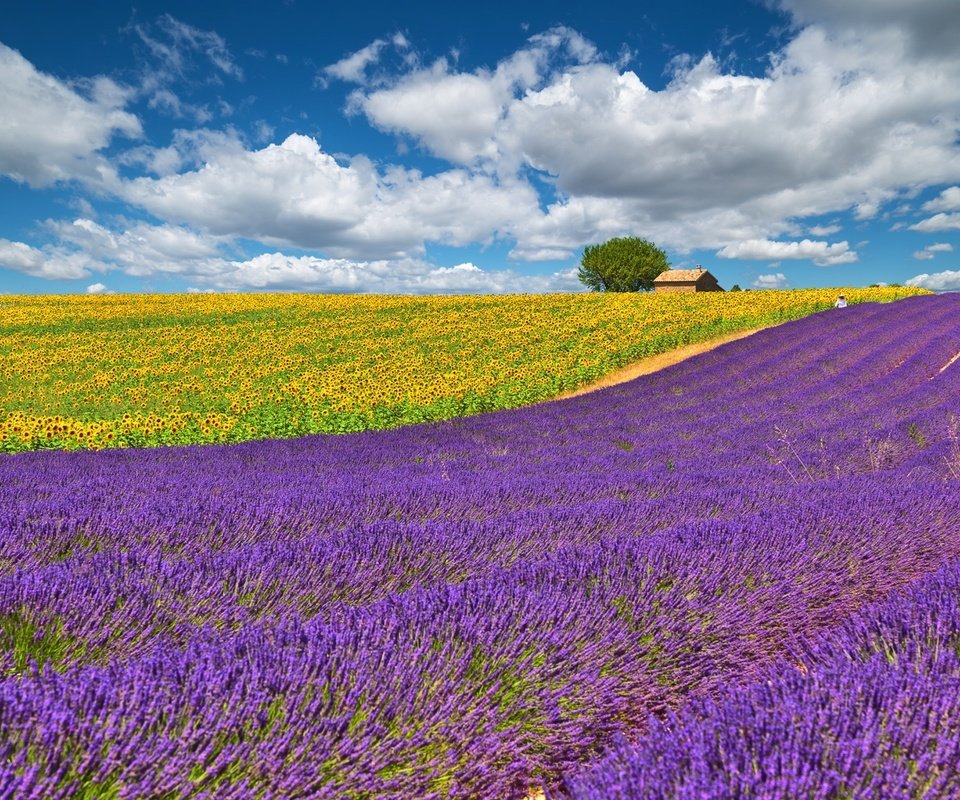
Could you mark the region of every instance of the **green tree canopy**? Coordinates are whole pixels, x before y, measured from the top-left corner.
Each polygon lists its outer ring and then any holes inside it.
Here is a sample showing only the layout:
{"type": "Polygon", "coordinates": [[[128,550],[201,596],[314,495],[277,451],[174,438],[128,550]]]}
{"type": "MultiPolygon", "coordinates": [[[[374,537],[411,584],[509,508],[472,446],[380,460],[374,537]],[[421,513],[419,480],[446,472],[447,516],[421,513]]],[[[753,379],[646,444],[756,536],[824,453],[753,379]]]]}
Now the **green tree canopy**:
{"type": "Polygon", "coordinates": [[[585,247],[578,272],[579,280],[594,291],[630,292],[653,289],[653,280],[662,272],[670,268],[665,252],[648,240],[636,237],[612,238],[604,243],[585,247]]]}

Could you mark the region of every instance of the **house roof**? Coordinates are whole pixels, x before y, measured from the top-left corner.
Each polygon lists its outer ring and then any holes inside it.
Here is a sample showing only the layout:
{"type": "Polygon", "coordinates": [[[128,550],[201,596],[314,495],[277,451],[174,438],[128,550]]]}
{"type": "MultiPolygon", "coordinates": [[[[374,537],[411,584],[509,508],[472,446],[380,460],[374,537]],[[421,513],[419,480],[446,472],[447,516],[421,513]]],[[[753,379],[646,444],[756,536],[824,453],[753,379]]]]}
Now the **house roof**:
{"type": "Polygon", "coordinates": [[[706,270],[691,269],[687,270],[675,270],[671,269],[663,272],[654,279],[654,283],[681,282],[696,282],[705,276],[708,276],[715,281],[717,280],[706,270]]]}

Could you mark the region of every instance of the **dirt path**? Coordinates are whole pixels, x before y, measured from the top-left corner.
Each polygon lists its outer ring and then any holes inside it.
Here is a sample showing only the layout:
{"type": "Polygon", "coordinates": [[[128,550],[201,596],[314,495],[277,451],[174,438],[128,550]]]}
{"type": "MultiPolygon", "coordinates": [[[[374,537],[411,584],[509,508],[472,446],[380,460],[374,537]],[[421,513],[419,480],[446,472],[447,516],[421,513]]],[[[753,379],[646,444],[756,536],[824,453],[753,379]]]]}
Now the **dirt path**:
{"type": "Polygon", "coordinates": [[[677,348],[658,355],[642,359],[617,370],[587,385],[560,394],[555,399],[563,399],[577,396],[629,381],[639,376],[649,374],[715,348],[723,344],[744,338],[765,328],[757,328],[728,334],[677,348]]]}

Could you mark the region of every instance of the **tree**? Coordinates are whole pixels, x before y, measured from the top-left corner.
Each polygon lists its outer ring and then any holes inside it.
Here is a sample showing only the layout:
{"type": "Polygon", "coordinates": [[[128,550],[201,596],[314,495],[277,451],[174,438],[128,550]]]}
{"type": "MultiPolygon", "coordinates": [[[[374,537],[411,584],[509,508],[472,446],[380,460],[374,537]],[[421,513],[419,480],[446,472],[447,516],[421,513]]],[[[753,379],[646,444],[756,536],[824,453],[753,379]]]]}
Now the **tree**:
{"type": "Polygon", "coordinates": [[[733,292],[742,291],[742,290],[739,284],[735,284],[731,287],[730,291],[733,292]]]}
{"type": "Polygon", "coordinates": [[[654,278],[670,268],[665,252],[649,241],[635,237],[622,238],[614,238],[602,244],[585,246],[578,273],[579,280],[594,291],[630,292],[652,290],[654,278]]]}

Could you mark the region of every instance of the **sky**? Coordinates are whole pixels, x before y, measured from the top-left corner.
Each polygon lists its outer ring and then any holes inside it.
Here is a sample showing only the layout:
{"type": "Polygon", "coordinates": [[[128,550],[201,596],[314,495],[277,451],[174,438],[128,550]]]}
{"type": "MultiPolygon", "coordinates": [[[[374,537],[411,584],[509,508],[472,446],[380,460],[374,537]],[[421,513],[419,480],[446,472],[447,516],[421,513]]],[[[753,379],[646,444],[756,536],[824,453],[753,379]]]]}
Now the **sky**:
{"type": "Polygon", "coordinates": [[[0,40],[0,293],[65,293],[263,291],[441,293],[583,291],[575,272],[584,247],[618,236],[642,236],[664,249],[675,269],[704,265],[725,288],[792,288],[902,283],[943,291],[960,290],[960,0],[727,0],[723,2],[501,2],[471,3],[145,2],[18,3],[4,11],[0,40]]]}

